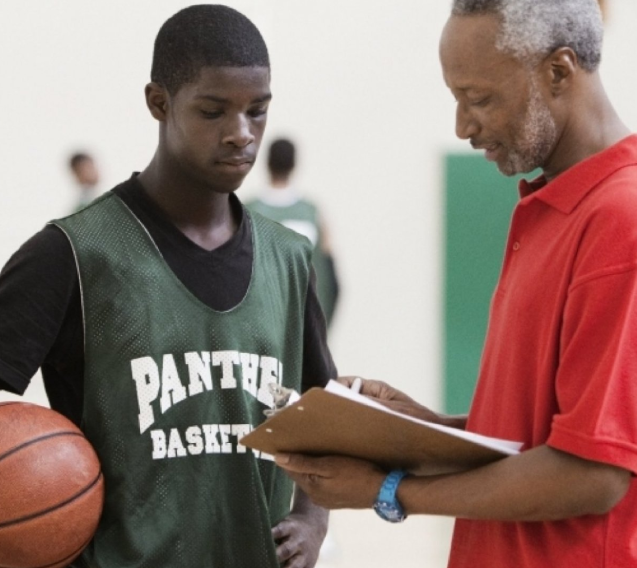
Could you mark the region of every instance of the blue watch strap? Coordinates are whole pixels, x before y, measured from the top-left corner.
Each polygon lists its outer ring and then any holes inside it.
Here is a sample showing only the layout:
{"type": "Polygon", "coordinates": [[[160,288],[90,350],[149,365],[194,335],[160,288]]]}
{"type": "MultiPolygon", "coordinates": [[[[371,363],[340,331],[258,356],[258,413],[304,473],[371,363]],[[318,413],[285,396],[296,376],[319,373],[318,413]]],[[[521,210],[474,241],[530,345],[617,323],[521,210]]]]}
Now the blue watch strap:
{"type": "Polygon", "coordinates": [[[400,482],[407,474],[407,472],[403,470],[393,470],[386,477],[380,489],[377,499],[376,500],[391,503],[397,502],[396,492],[400,482]]]}
{"type": "Polygon", "coordinates": [[[390,522],[395,523],[403,521],[406,517],[403,509],[396,496],[397,489],[401,481],[408,473],[403,470],[394,470],[388,474],[380,488],[378,495],[373,507],[376,513],[383,519],[390,522]]]}

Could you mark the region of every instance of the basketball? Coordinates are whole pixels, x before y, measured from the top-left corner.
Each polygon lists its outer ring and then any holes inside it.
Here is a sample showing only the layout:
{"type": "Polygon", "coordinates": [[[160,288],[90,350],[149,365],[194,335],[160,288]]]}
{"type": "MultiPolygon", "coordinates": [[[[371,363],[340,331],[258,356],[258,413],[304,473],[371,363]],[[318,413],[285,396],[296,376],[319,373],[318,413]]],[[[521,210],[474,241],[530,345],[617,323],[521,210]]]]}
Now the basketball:
{"type": "Polygon", "coordinates": [[[99,461],[93,448],[78,428],[62,415],[46,407],[20,402],[0,403],[0,568],[60,568],[66,566],[83,551],[94,535],[102,509],[104,496],[104,485],[99,461]]]}

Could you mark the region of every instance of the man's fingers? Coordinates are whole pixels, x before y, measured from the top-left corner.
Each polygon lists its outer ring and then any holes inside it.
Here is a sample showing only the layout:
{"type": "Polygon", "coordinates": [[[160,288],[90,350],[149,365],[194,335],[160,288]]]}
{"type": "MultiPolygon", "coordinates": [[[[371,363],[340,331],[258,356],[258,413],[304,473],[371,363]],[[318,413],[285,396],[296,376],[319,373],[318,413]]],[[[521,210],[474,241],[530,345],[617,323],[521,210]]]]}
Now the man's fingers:
{"type": "Polygon", "coordinates": [[[382,403],[386,401],[396,401],[414,403],[413,399],[407,395],[383,381],[370,379],[363,379],[357,376],[344,376],[336,378],[338,382],[350,388],[357,380],[361,380],[359,392],[364,395],[377,400],[382,403]]]}
{"type": "Polygon", "coordinates": [[[351,386],[355,379],[360,378],[356,376],[339,376],[341,377],[337,377],[336,381],[339,383],[345,385],[343,386],[351,387],[351,386]]]}
{"type": "Polygon", "coordinates": [[[304,555],[298,554],[289,559],[288,561],[284,566],[284,568],[306,568],[310,566],[305,560],[304,555]]]}
{"type": "Polygon", "coordinates": [[[324,484],[334,477],[334,472],[338,470],[338,466],[333,462],[339,458],[327,457],[320,458],[307,456],[298,454],[275,455],[275,461],[280,467],[284,468],[287,475],[301,488],[305,491],[316,504],[323,505],[317,499],[320,491],[324,484]]]}
{"type": "Polygon", "coordinates": [[[290,532],[289,529],[289,525],[286,521],[282,521],[273,528],[271,530],[273,540],[278,541],[285,538],[289,536],[290,532]]]}
{"type": "Polygon", "coordinates": [[[301,454],[278,454],[274,456],[276,464],[289,472],[317,476],[324,476],[326,472],[323,458],[312,457],[301,454]]]}
{"type": "Polygon", "coordinates": [[[283,520],[271,530],[272,539],[277,543],[276,552],[279,562],[285,562],[291,558],[299,552],[298,548],[295,544],[292,535],[294,528],[293,524],[287,520],[283,520]]]}
{"type": "Polygon", "coordinates": [[[292,545],[289,539],[279,544],[276,548],[276,552],[277,558],[280,563],[288,560],[297,554],[298,554],[298,547],[292,545]]]}
{"type": "Polygon", "coordinates": [[[302,540],[299,540],[299,535],[295,534],[295,523],[285,519],[272,529],[271,533],[276,545],[276,553],[279,563],[286,568],[303,568],[307,566],[304,560],[304,553],[302,540]]]}

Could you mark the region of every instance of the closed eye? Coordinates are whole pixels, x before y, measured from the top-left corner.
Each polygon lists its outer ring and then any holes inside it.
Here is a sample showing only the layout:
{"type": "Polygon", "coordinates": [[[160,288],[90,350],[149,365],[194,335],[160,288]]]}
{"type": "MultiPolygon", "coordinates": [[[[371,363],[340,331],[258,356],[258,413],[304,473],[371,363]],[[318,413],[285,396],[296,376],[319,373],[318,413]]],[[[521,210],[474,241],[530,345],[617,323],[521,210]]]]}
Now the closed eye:
{"type": "Polygon", "coordinates": [[[220,111],[208,111],[202,110],[201,113],[205,118],[211,119],[215,119],[221,117],[223,113],[220,111]]]}
{"type": "Polygon", "coordinates": [[[254,118],[265,115],[268,111],[268,107],[266,106],[262,106],[264,107],[258,107],[250,110],[249,112],[250,116],[254,117],[254,118]]]}
{"type": "Polygon", "coordinates": [[[485,106],[489,103],[491,98],[489,97],[485,97],[478,100],[472,101],[470,101],[470,105],[476,107],[481,107],[485,106]]]}

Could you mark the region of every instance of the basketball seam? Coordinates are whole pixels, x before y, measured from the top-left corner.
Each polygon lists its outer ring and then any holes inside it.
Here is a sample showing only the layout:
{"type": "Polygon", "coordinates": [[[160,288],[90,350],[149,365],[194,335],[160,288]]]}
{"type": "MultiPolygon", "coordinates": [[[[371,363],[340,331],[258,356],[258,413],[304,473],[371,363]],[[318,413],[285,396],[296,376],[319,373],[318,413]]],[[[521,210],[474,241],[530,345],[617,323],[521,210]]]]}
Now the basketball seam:
{"type": "Polygon", "coordinates": [[[72,431],[62,431],[45,435],[38,438],[33,439],[20,445],[15,447],[0,455],[0,461],[26,447],[44,440],[59,436],[70,435],[79,436],[83,436],[81,433],[72,431]]]}
{"type": "Polygon", "coordinates": [[[94,481],[79,492],[66,500],[53,506],[17,519],[0,523],[0,529],[1,529],[37,518],[46,515],[67,505],[80,497],[89,491],[99,482],[102,477],[102,472],[100,471],[94,481]]]}

